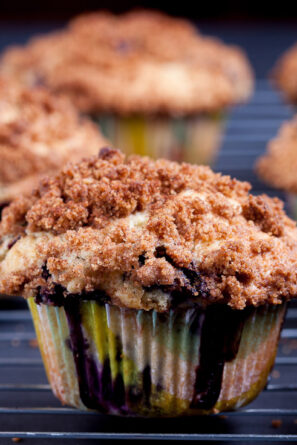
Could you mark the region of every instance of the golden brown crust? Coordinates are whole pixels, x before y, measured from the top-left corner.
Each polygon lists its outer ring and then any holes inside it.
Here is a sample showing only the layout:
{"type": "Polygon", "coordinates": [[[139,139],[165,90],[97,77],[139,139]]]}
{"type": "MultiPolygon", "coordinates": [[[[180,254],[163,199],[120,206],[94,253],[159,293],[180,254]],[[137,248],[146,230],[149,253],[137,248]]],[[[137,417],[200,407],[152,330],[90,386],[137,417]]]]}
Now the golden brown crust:
{"type": "Polygon", "coordinates": [[[295,45],[285,52],[277,62],[273,72],[273,78],[275,82],[284,94],[287,100],[295,105],[297,102],[297,43],[295,45]]]}
{"type": "Polygon", "coordinates": [[[42,175],[54,172],[69,160],[77,161],[84,156],[89,156],[97,153],[99,148],[105,145],[105,141],[95,126],[90,122],[81,118],[73,107],[67,100],[51,96],[47,91],[41,88],[29,89],[12,80],[0,78],[0,202],[9,201],[21,193],[29,192],[38,182],[42,175]]]}
{"type": "Polygon", "coordinates": [[[270,141],[268,145],[266,154],[258,160],[256,166],[259,176],[269,184],[273,186],[289,192],[297,193],[297,178],[296,174],[297,170],[297,116],[290,121],[283,124],[280,129],[276,138],[270,141]]]}
{"type": "Polygon", "coordinates": [[[225,45],[218,40],[204,37],[197,33],[195,28],[184,20],[171,18],[160,13],[145,12],[132,12],[119,16],[106,13],[94,13],[80,16],[71,21],[67,29],[41,38],[34,39],[24,48],[11,48],[2,57],[1,71],[30,84],[42,81],[54,91],[66,93],[81,110],[91,113],[103,112],[130,113],[154,113],[187,114],[217,110],[236,103],[244,101],[250,96],[253,86],[253,79],[250,66],[241,49],[225,45]]]}
{"type": "Polygon", "coordinates": [[[240,309],[247,305],[276,304],[297,294],[297,230],[294,222],[284,214],[281,201],[264,196],[255,197],[249,194],[250,185],[212,172],[209,168],[138,157],[125,158],[123,154],[115,150],[104,148],[99,155],[74,165],[69,164],[54,178],[44,180],[38,190],[29,197],[17,200],[4,210],[0,230],[2,242],[0,252],[0,291],[10,294],[34,295],[46,287],[46,295],[55,291],[55,286],[60,285],[70,293],[81,294],[100,290],[110,297],[114,304],[141,309],[167,310],[174,301],[201,301],[206,304],[221,302],[240,309]]]}

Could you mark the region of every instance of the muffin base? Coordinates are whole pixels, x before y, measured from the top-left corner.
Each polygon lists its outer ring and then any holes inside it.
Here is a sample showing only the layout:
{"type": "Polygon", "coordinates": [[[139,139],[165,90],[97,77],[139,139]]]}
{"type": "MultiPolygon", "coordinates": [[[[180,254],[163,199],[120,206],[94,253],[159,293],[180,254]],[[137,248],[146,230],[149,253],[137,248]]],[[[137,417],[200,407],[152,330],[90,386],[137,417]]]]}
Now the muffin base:
{"type": "Polygon", "coordinates": [[[211,165],[215,159],[222,141],[223,129],[225,120],[222,113],[207,114],[209,115],[191,116],[182,118],[161,116],[153,116],[149,117],[133,116],[99,115],[93,118],[99,125],[103,133],[112,143],[116,147],[120,147],[126,154],[133,154],[146,155],[155,159],[164,158],[180,162],[211,165]]]}
{"type": "Polygon", "coordinates": [[[36,304],[31,297],[29,303],[46,371],[54,393],[63,403],[84,409],[96,410],[109,414],[157,417],[171,417],[213,413],[238,408],[255,398],[265,385],[275,358],[278,340],[286,306],[266,306],[236,311],[224,306],[212,305],[205,310],[199,307],[171,310],[165,314],[127,309],[91,301],[80,301],[76,298],[67,297],[64,307],[56,307],[44,304],[36,304]]]}

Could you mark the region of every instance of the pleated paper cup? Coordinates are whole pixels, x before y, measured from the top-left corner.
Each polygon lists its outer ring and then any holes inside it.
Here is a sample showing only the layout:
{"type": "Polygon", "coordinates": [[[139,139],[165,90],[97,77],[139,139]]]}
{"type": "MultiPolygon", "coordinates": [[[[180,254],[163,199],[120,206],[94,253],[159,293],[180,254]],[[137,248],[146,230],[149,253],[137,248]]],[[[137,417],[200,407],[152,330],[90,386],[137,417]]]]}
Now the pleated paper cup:
{"type": "Polygon", "coordinates": [[[115,147],[120,146],[123,151],[127,154],[133,154],[146,155],[155,159],[164,158],[175,161],[211,165],[216,158],[221,143],[225,121],[222,113],[214,113],[199,116],[195,116],[180,118],[176,118],[164,116],[153,116],[149,117],[135,116],[99,115],[93,119],[98,123],[104,134],[112,143],[115,147]]]}
{"type": "Polygon", "coordinates": [[[276,355],[277,346],[286,305],[249,308],[242,311],[235,311],[226,306],[210,306],[206,309],[195,307],[184,309],[175,309],[163,314],[152,311],[132,310],[93,301],[84,301],[68,296],[63,307],[56,307],[44,304],[36,304],[31,297],[29,303],[47,375],[53,391],[62,403],[83,409],[97,410],[108,414],[161,417],[203,414],[238,408],[255,398],[265,385],[276,355]]]}

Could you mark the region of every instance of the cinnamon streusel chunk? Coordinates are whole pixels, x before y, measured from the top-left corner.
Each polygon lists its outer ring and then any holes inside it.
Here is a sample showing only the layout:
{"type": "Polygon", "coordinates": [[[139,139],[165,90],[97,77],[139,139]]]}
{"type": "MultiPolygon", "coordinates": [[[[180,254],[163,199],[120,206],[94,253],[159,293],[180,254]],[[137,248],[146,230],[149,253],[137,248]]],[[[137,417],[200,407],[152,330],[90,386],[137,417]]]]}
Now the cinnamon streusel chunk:
{"type": "Polygon", "coordinates": [[[76,294],[88,299],[96,293],[120,306],[147,310],[153,308],[161,312],[176,304],[189,304],[194,301],[206,304],[221,302],[239,310],[249,305],[276,304],[297,295],[297,232],[295,223],[284,214],[281,201],[264,196],[249,195],[250,185],[213,172],[207,167],[179,164],[164,160],[155,161],[137,156],[127,158],[118,150],[103,148],[99,155],[75,164],[69,164],[55,177],[43,180],[39,188],[29,196],[18,199],[5,209],[0,227],[1,241],[0,289],[3,293],[33,296],[40,300],[76,294]]]}
{"type": "Polygon", "coordinates": [[[100,147],[104,146],[106,142],[95,125],[86,119],[81,118],[71,104],[65,99],[53,97],[43,88],[34,88],[30,89],[21,85],[17,81],[0,78],[0,203],[5,203],[10,201],[21,193],[28,192],[35,186],[42,175],[52,173],[59,169],[69,160],[76,161],[85,156],[89,156],[96,153],[100,147]]]}
{"type": "Polygon", "coordinates": [[[1,71],[30,85],[42,82],[53,90],[67,94],[82,111],[90,113],[111,112],[126,114],[140,113],[145,114],[168,113],[172,115],[214,111],[245,100],[250,96],[253,86],[253,78],[249,63],[241,50],[224,44],[216,39],[205,37],[198,33],[195,27],[184,20],[169,17],[157,12],[143,11],[129,13],[119,16],[101,12],[82,15],[71,21],[65,30],[31,40],[27,46],[8,49],[3,55],[1,63],[1,71]]]}

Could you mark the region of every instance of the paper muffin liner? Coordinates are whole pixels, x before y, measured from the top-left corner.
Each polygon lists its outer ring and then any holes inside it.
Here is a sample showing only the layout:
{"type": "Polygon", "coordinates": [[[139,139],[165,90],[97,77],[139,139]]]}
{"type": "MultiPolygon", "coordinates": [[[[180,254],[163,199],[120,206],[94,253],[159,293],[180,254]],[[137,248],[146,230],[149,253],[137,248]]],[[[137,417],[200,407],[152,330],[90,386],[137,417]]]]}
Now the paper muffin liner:
{"type": "Polygon", "coordinates": [[[180,162],[187,162],[197,164],[204,164],[211,165],[214,161],[221,143],[225,120],[222,113],[215,113],[204,115],[179,118],[161,116],[147,116],[149,117],[135,116],[99,115],[94,118],[99,125],[103,133],[112,143],[115,147],[120,146],[122,150],[128,154],[133,154],[146,155],[155,159],[164,158],[180,162]]]}
{"type": "Polygon", "coordinates": [[[198,307],[171,310],[164,314],[153,311],[132,310],[93,301],[82,301],[68,296],[63,307],[56,307],[44,304],[36,304],[33,298],[29,299],[29,305],[33,318],[40,348],[49,381],[56,396],[65,404],[84,409],[91,409],[111,414],[170,417],[185,415],[205,414],[238,408],[256,397],[263,388],[274,361],[286,305],[250,308],[240,311],[233,310],[226,306],[213,305],[205,309],[198,307]]]}

